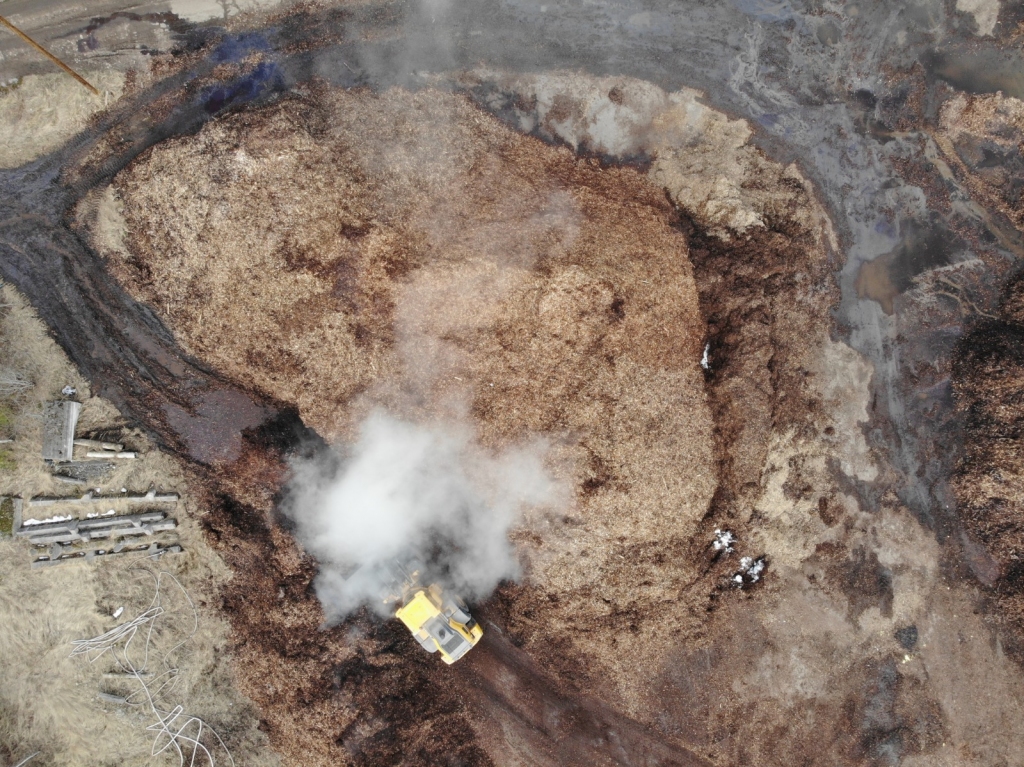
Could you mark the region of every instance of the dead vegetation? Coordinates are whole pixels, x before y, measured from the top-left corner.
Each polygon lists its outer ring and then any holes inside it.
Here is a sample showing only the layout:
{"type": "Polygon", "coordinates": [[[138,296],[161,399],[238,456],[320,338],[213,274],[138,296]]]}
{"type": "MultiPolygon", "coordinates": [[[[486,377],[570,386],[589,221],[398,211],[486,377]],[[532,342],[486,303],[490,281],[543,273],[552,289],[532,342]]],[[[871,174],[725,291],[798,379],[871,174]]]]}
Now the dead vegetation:
{"type": "Polygon", "coordinates": [[[0,168],[14,168],[50,152],[86,127],[89,118],[121,95],[124,85],[124,74],[114,71],[84,73],[99,87],[100,95],[94,95],[63,73],[24,76],[14,88],[0,90],[0,128],[5,138],[0,150],[0,168]]]}
{"type": "MultiPolygon", "coordinates": [[[[575,504],[562,514],[530,516],[515,536],[527,567],[523,584],[507,584],[483,610],[499,639],[445,676],[399,627],[362,616],[327,632],[309,586],[316,569],[274,517],[289,420],[248,433],[238,461],[210,471],[207,531],[238,577],[223,593],[237,635],[240,676],[285,760],[303,764],[497,763],[610,764],[622,754],[597,735],[559,751],[567,733],[600,733],[601,711],[623,711],[652,728],[639,742],[696,748],[723,764],[884,763],[892,757],[987,765],[1020,750],[1022,702],[1000,643],[962,640],[986,632],[965,590],[942,581],[943,551],[891,493],[864,435],[871,416],[871,365],[831,334],[830,226],[798,171],[773,166],[763,188],[748,189],[768,160],[749,147],[739,153],[751,175],[689,196],[684,179],[717,164],[712,141],[694,164],[680,150],[672,205],[638,170],[611,169],[505,130],[450,92],[333,92],[315,86],[303,97],[213,122],[197,135],[158,145],[85,203],[96,207],[94,243],[126,286],[165,317],[182,344],[241,384],[297,405],[303,420],[331,439],[346,440],[367,409],[380,403],[410,418],[471,417],[492,446],[540,430],[556,444],[556,467],[575,489],[575,504]],[[715,525],[737,532],[733,553],[712,550],[715,525]],[[755,583],[743,558],[768,564],[755,583]],[[979,704],[998,689],[999,710],[979,704]]],[[[727,138],[744,127],[713,119],[727,138]]],[[[631,104],[621,87],[607,102],[631,104]]]]}
{"type": "MultiPolygon", "coordinates": [[[[1024,575],[1024,469],[1018,445],[1024,420],[1024,355],[1024,280],[1018,275],[1006,287],[997,318],[983,321],[960,342],[953,370],[953,384],[958,407],[964,419],[964,445],[953,483],[961,516],[968,531],[995,560],[996,571],[988,579],[991,583],[1000,578],[996,596],[1019,631],[1024,630],[1024,605],[1020,600],[1019,587],[1024,575]]],[[[1018,657],[1024,657],[1024,647],[1019,641],[1011,648],[1018,657]]]]}
{"type": "MultiPolygon", "coordinates": [[[[317,631],[321,614],[308,589],[316,567],[272,520],[279,449],[252,438],[239,461],[217,474],[221,502],[207,529],[250,588],[228,592],[225,605],[244,644],[239,655],[244,687],[264,711],[272,740],[291,762],[397,764],[411,756],[428,764],[455,755],[470,762],[559,764],[548,749],[558,727],[529,728],[516,712],[592,699],[580,723],[606,704],[660,730],[659,737],[705,747],[724,763],[792,763],[819,751],[824,736],[833,762],[876,759],[888,737],[862,702],[867,690],[883,690],[886,722],[910,721],[935,705],[932,690],[903,679],[889,660],[898,627],[920,621],[937,565],[932,548],[894,581],[887,568],[901,545],[893,508],[883,522],[869,517],[840,481],[871,483],[878,473],[861,427],[868,417],[870,365],[829,335],[828,224],[798,173],[777,171],[783,190],[739,200],[759,217],[743,237],[689,223],[639,171],[600,165],[507,130],[460,98],[439,91],[370,93],[313,91],[306,98],[212,123],[196,137],[158,145],[117,178],[104,209],[124,214],[123,229],[107,224],[96,245],[136,297],[164,311],[183,346],[277,399],[296,402],[303,420],[331,439],[347,439],[367,409],[378,404],[418,420],[472,417],[487,444],[501,446],[532,432],[547,435],[555,446],[555,468],[575,490],[574,503],[559,514],[531,514],[513,536],[527,569],[523,582],[502,587],[488,608],[508,652],[475,672],[513,676],[501,696],[464,678],[471,705],[440,692],[427,711],[416,708],[421,685],[447,686],[410,640],[362,617],[333,632],[317,631]],[[738,532],[736,551],[716,556],[711,546],[716,523],[738,532]],[[770,696],[772,704],[756,706],[733,694],[737,686],[770,696]],[[800,632],[809,614],[813,628],[835,638],[820,643],[800,632]],[[263,682],[275,672],[292,680],[286,688],[263,682]],[[708,340],[708,369],[699,367],[708,340]]],[[[948,725],[938,718],[908,749],[935,752],[948,725]]],[[[571,759],[601,764],[603,748],[580,743],[571,759]]]]}
{"type": "Polygon", "coordinates": [[[987,210],[1001,213],[1019,229],[1024,228],[1024,207],[1019,180],[1024,169],[1024,102],[1001,93],[989,95],[970,95],[961,93],[947,100],[941,108],[939,130],[935,135],[939,146],[975,199],[983,202],[987,210]]]}
{"type": "MultiPolygon", "coordinates": [[[[587,656],[588,675],[607,697],[634,705],[645,674],[616,654],[607,634],[628,633],[640,653],[661,653],[669,633],[633,634],[635,620],[696,576],[690,559],[680,556],[649,558],[632,553],[657,543],[682,548],[707,507],[715,482],[709,420],[699,366],[704,340],[685,240],[672,226],[674,213],[659,191],[632,169],[607,169],[506,129],[458,95],[392,90],[380,96],[365,92],[321,91],[261,113],[240,115],[210,125],[196,137],[159,144],[118,177],[115,184],[127,227],[126,245],[98,242],[113,268],[137,298],[164,310],[182,345],[237,380],[249,381],[275,399],[297,403],[303,420],[328,439],[347,439],[368,409],[380,404],[405,417],[429,420],[472,416],[485,444],[498,448],[537,433],[553,439],[554,469],[575,489],[573,502],[558,515],[529,518],[515,537],[533,582],[552,598],[530,603],[538,627],[573,623],[572,638],[551,655],[540,633],[520,638],[546,664],[565,669],[587,656]]],[[[264,698],[278,743],[291,736],[293,713],[264,698]]],[[[685,608],[666,614],[664,621],[686,625],[694,619],[685,608]]]]}
{"type": "MultiPolygon", "coordinates": [[[[149,564],[145,558],[91,564],[74,563],[43,569],[31,569],[31,546],[0,534],[0,677],[0,759],[12,765],[34,752],[39,763],[62,765],[148,763],[152,742],[151,721],[100,693],[117,696],[117,681],[104,664],[83,664],[70,660],[71,640],[100,633],[116,625],[113,613],[123,607],[122,621],[145,608],[152,595],[152,581],[134,569],[149,564]]],[[[13,439],[6,447],[13,462],[0,465],[0,526],[12,514],[11,496],[75,494],[75,490],[56,482],[41,458],[41,404],[60,395],[60,388],[71,383],[85,399],[79,433],[117,436],[146,454],[115,469],[100,483],[108,494],[120,494],[121,489],[144,492],[153,484],[183,493],[176,533],[185,551],[162,561],[193,597],[199,610],[199,626],[188,647],[180,650],[175,697],[188,703],[190,712],[215,726],[241,764],[275,764],[275,758],[261,739],[250,704],[238,694],[229,664],[224,661],[228,627],[213,609],[218,590],[230,574],[206,543],[195,519],[201,511],[188,493],[189,483],[177,462],[153,448],[143,433],[125,422],[110,404],[94,396],[20,295],[5,286],[2,301],[9,306],[0,315],[0,340],[3,356],[33,384],[1,402],[3,436],[13,439]]],[[[161,757],[152,764],[176,764],[161,757]]]]}

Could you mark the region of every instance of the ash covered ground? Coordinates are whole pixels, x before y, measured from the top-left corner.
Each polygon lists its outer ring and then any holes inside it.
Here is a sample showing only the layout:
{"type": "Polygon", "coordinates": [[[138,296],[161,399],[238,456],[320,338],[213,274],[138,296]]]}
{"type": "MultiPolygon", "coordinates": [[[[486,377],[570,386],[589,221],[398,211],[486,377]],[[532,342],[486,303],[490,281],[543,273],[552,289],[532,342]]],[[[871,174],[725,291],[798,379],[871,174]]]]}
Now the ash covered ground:
{"type": "MultiPolygon", "coordinates": [[[[254,703],[271,748],[288,764],[1019,764],[1023,746],[1018,489],[1020,174],[1019,21],[1010,7],[764,5],[623,7],[499,3],[491,5],[306,6],[197,26],[139,14],[90,20],[82,65],[106,33],[127,94],[90,119],[69,101],[67,127],[12,148],[3,179],[3,274],[32,301],[83,375],[194,471],[207,541],[234,573],[221,591],[238,691],[254,703]],[[482,456],[532,445],[559,491],[523,509],[501,531],[519,567],[473,605],[488,632],[482,644],[450,669],[422,651],[401,625],[362,610],[326,624],[315,576],[327,560],[288,513],[296,464],[356,443],[366,417],[382,410],[408,423],[462,429],[482,456]],[[162,45],[144,66],[122,38],[146,32],[162,45]],[[718,529],[735,534],[732,552],[712,547],[718,529]],[[755,581],[742,558],[764,563],[755,581]]],[[[11,93],[25,111],[56,83],[26,77],[11,93]]],[[[54,28],[76,27],[70,10],[54,28]]]]}

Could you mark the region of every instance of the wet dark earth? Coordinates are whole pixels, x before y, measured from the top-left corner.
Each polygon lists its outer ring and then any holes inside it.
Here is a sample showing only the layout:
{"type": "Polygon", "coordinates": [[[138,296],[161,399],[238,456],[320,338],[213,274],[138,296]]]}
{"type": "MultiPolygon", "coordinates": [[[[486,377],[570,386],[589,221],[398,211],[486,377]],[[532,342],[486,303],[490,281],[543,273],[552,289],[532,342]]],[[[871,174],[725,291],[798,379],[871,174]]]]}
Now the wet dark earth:
{"type": "MultiPolygon", "coordinates": [[[[973,193],[963,174],[1021,160],[985,145],[956,165],[941,146],[940,108],[957,93],[1024,96],[1019,6],[1003,5],[991,36],[980,37],[975,19],[946,3],[686,2],[482,2],[368,4],[350,8],[307,6],[219,23],[172,23],[165,77],[116,104],[61,150],[20,168],[0,171],[0,275],[28,297],[94,389],[151,431],[164,447],[195,462],[216,510],[208,524],[228,563],[243,569],[273,550],[271,571],[253,576],[271,594],[282,584],[309,613],[299,624],[241,625],[256,615],[240,592],[225,595],[225,608],[241,616],[234,628],[251,637],[241,654],[272,646],[283,655],[333,656],[341,639],[320,634],[309,587],[313,564],[296,565],[278,524],[252,496],[277,492],[287,451],[312,440],[287,403],[269,401],[244,382],[231,381],[181,349],[155,309],[132,300],[89,246],[75,207],[151,146],[166,139],[195,133],[210,119],[273,102],[316,78],[341,87],[423,87],[431,74],[484,68],[530,73],[564,69],[641,78],[668,90],[698,88],[708,105],[751,123],[755,143],[777,162],[795,162],[811,180],[839,235],[840,248],[831,254],[832,336],[862,354],[873,368],[865,438],[881,469],[874,482],[835,476],[867,514],[898,502],[939,547],[942,576],[974,595],[974,609],[1000,631],[987,641],[1018,663],[1023,659],[1020,552],[1016,416],[986,392],[999,391],[1016,404],[1021,329],[1015,276],[1024,241],[1013,221],[973,193]],[[994,464],[1005,473],[1003,494],[958,505],[994,464]],[[276,632],[294,631],[298,648],[284,646],[276,632]],[[975,369],[990,377],[976,385],[975,369]]],[[[795,745],[764,723],[762,751],[730,743],[727,722],[715,719],[715,697],[736,696],[736,687],[717,686],[715,668],[750,646],[767,653],[772,642],[744,628],[731,613],[708,622],[729,635],[693,652],[680,648],[678,665],[658,678],[681,689],[667,698],[665,721],[654,731],[564,681],[554,680],[500,631],[457,669],[458,695],[435,668],[364,617],[373,650],[330,682],[367,712],[336,734],[317,719],[316,731],[356,763],[483,764],[506,742],[529,764],[734,764],[741,754],[762,759],[774,737],[815,765],[835,751],[816,753],[810,734],[792,734],[795,745]],[[414,752],[403,750],[400,719],[438,721],[414,752]],[[389,694],[374,697],[353,680],[375,673],[387,679],[389,694]],[[401,702],[426,687],[439,689],[431,707],[416,710],[401,702]],[[467,744],[452,757],[453,740],[467,744]]],[[[843,709],[852,735],[834,747],[853,763],[916,764],[955,736],[951,713],[937,713],[942,693],[917,694],[920,678],[898,672],[895,660],[859,666],[843,709]]],[[[854,621],[869,608],[892,614],[895,565],[862,548],[836,570],[821,550],[821,572],[847,594],[854,621]]],[[[690,230],[707,272],[723,271],[723,247],[690,230]]],[[[65,21],[53,39],[92,33],[112,17],[65,21]]],[[[982,744],[960,750],[966,764],[1012,764],[982,744]]],[[[42,70],[43,64],[0,60],[0,78],[42,70]]],[[[918,627],[905,625],[894,637],[909,659],[918,644],[918,627]]],[[[710,322],[724,301],[709,288],[701,293],[710,322]]],[[[499,600],[488,607],[497,625],[514,622],[499,600]]],[[[818,505],[825,525],[836,524],[835,500],[818,505]]],[[[728,318],[723,309],[721,333],[709,340],[728,349],[728,318]]],[[[738,250],[751,259],[768,245],[755,241],[738,250]]],[[[1007,704],[1005,716],[1018,725],[1017,709],[1007,704]]]]}

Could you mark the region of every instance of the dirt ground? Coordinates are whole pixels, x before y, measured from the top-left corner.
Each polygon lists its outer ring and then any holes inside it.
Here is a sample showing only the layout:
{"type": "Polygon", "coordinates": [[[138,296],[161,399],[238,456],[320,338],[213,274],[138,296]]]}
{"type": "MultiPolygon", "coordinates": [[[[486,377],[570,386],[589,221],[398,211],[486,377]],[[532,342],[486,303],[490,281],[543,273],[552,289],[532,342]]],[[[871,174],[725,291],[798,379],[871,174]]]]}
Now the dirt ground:
{"type": "MultiPolygon", "coordinates": [[[[416,94],[395,90],[383,94],[332,92],[210,127],[199,140],[163,144],[118,177],[115,187],[129,234],[123,249],[109,249],[111,267],[140,299],[166,308],[185,347],[236,377],[259,381],[266,395],[297,403],[302,420],[330,440],[349,438],[364,413],[378,405],[417,419],[454,419],[467,410],[486,445],[497,449],[539,434],[552,441],[551,462],[573,489],[574,499],[562,508],[538,511],[515,536],[527,571],[545,589],[523,610],[545,629],[521,640],[534,656],[584,673],[598,691],[636,715],[648,673],[615,651],[615,627],[633,625],[697,575],[686,556],[645,555],[652,547],[685,550],[715,488],[713,444],[700,364],[704,338],[686,244],[663,197],[633,170],[609,170],[510,131],[462,98],[431,90],[416,94]],[[186,199],[172,174],[194,187],[205,174],[204,193],[186,199]],[[555,655],[547,637],[552,630],[567,635],[555,655]]],[[[661,657],[671,636],[694,619],[685,608],[663,617],[672,624],[666,632],[629,632],[621,638],[643,656],[661,657]]]]}
{"type": "Polygon", "coordinates": [[[973,613],[972,595],[936,582],[944,554],[891,495],[864,509],[859,496],[880,474],[861,427],[869,418],[871,366],[831,336],[829,258],[836,239],[806,180],[743,144],[750,132],[702,108],[690,93],[665,96],[638,81],[489,79],[474,75],[470,91],[501,115],[506,101],[560,138],[593,151],[643,149],[652,159],[638,169],[608,167],[506,129],[466,99],[443,91],[342,92],[316,88],[270,109],[216,121],[193,138],[162,143],[125,170],[94,205],[96,247],[135,297],[161,309],[184,348],[280,401],[295,402],[302,420],[330,440],[349,440],[362,414],[377,404],[418,419],[468,416],[496,448],[534,432],[557,444],[555,466],[575,489],[572,503],[558,513],[528,516],[514,535],[527,575],[484,606],[496,643],[456,671],[461,695],[438,694],[427,711],[417,710],[415,689],[444,682],[394,626],[360,618],[339,631],[316,632],[320,611],[307,592],[314,566],[273,522],[273,504],[250,488],[281,444],[265,433],[220,480],[234,495],[208,523],[235,570],[247,572],[247,594],[265,594],[270,601],[229,597],[244,690],[262,707],[271,741],[286,759],[347,759],[357,764],[432,762],[438,750],[469,763],[522,764],[619,763],[642,754],[671,763],[888,763],[892,760],[987,764],[1021,738],[1017,699],[1001,679],[1010,670],[999,646],[980,656],[951,651],[945,615],[973,613]],[[662,128],[633,143],[602,144],[587,122],[602,110],[662,128]],[[988,697],[997,686],[1007,694],[1003,718],[983,724],[952,693],[962,683],[988,697]],[[733,177],[702,193],[685,184],[729,147],[733,177]],[[768,575],[736,587],[740,556],[765,557],[768,575]],[[569,755],[551,744],[592,728],[608,733],[569,755]],[[710,545],[716,527],[735,531],[737,552],[716,557],[710,545]],[[544,88],[561,92],[562,118],[544,123],[544,88]],[[678,137],[692,127],[701,140],[679,150],[678,137]],[[265,684],[274,671],[292,685],[265,684]],[[670,752],[650,752],[653,736],[670,752]]]}
{"type": "MultiPolygon", "coordinates": [[[[998,309],[988,302],[1018,246],[1019,103],[1003,95],[958,93],[940,55],[906,56],[948,13],[962,35],[1006,37],[1017,16],[990,3],[798,12],[788,5],[688,6],[669,37],[670,6],[608,22],[608,7],[588,4],[583,38],[573,36],[570,4],[508,9],[558,36],[555,55],[527,36],[529,75],[481,66],[495,30],[468,13],[456,45],[427,14],[406,18],[393,7],[345,17],[347,34],[380,48],[302,58],[318,44],[312,32],[282,69],[274,103],[202,122],[175,122],[178,104],[208,113],[210,81],[235,77],[222,60],[179,93],[170,86],[93,119],[104,135],[69,151],[59,182],[70,189],[61,220],[90,245],[86,258],[62,241],[75,280],[116,298],[129,319],[84,337],[127,375],[82,356],[166,446],[195,459],[191,481],[205,537],[235,576],[217,585],[239,691],[258,709],[259,727],[284,764],[728,764],[1017,765],[1024,750],[1015,459],[1017,288],[1010,284],[998,309]],[[364,414],[380,404],[413,421],[465,420],[494,449],[537,435],[551,443],[551,467],[572,490],[566,505],[529,512],[512,535],[525,572],[474,609],[487,631],[483,644],[451,669],[422,652],[401,626],[363,614],[327,630],[312,587],[317,564],[300,550],[278,508],[290,456],[349,442],[364,414]],[[559,70],[594,51],[591,71],[650,71],[651,80],[559,70]],[[713,551],[716,528],[735,533],[734,552],[713,551]],[[455,74],[411,70],[418,55],[442,70],[466,62],[455,74]],[[320,78],[365,85],[381,72],[385,86],[342,90],[320,78]],[[706,35],[712,13],[744,15],[706,35]],[[949,488],[961,420],[964,456],[949,488]],[[706,75],[715,93],[677,87],[706,75]],[[615,57],[636,43],[643,67],[615,57]],[[766,564],[754,582],[744,556],[766,564]],[[708,107],[714,98],[751,120],[708,107]],[[109,271],[138,303],[120,299],[109,271]],[[156,144],[123,169],[135,147],[156,144]],[[726,40],[727,57],[703,49],[726,40]],[[613,31],[592,32],[591,14],[613,31]]],[[[200,60],[158,61],[162,75],[200,60]]],[[[240,66],[257,72],[261,48],[240,66]]],[[[38,287],[33,300],[56,307],[38,287]]]]}

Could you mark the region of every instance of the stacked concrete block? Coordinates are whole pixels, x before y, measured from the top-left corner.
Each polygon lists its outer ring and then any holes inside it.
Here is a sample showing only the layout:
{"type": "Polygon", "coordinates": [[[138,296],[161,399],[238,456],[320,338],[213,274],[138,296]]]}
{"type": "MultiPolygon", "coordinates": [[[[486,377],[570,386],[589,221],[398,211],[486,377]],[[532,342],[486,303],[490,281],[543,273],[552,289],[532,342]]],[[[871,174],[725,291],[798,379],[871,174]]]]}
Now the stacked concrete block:
{"type": "Polygon", "coordinates": [[[19,504],[13,535],[47,552],[34,557],[33,566],[46,566],[74,560],[91,561],[99,557],[133,553],[154,557],[182,550],[176,543],[140,542],[139,538],[152,538],[177,528],[176,520],[165,510],[157,508],[130,514],[117,514],[114,510],[87,512],[83,519],[79,512],[98,504],[109,506],[117,504],[175,505],[179,498],[177,494],[151,491],[141,495],[104,496],[89,492],[79,498],[57,497],[30,498],[19,504]],[[50,516],[44,519],[22,519],[23,514],[35,515],[43,507],[50,516]],[[97,540],[106,542],[101,548],[85,548],[96,545],[97,540]],[[68,506],[78,509],[68,514],[68,506]]]}

